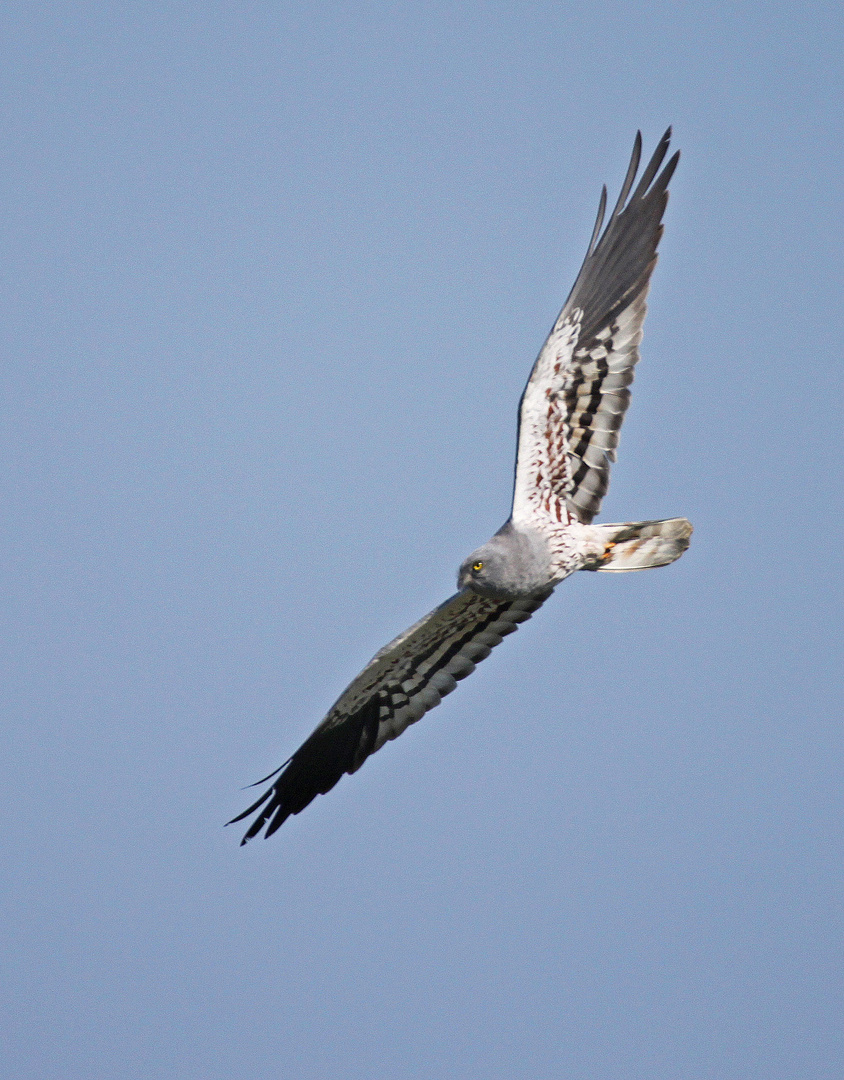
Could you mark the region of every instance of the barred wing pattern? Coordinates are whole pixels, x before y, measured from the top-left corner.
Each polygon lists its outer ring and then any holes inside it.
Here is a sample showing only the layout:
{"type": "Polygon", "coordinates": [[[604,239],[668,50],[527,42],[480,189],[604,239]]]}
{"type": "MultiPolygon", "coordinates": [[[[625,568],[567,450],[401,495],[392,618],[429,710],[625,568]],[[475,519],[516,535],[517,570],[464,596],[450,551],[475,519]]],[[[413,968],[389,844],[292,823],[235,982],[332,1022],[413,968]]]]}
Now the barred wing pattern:
{"type": "Polygon", "coordinates": [[[606,187],[602,193],[598,214],[587,254],[569,297],[537,359],[521,401],[512,520],[542,526],[545,522],[592,521],[608,488],[610,465],[615,459],[619,432],[628,404],[646,309],[645,301],[663,227],[661,221],[667,202],[667,187],[680,156],[676,152],[654,181],[668,149],[671,132],[669,127],[627,202],[641,160],[641,133],[637,133],[629,168],[613,213],[599,239],[606,206],[606,187]]]}
{"type": "Polygon", "coordinates": [[[345,773],[354,773],[369,756],[436,706],[502,640],[537,610],[553,590],[512,601],[493,601],[464,588],[378,652],[346,690],[312,734],[283,766],[257,784],[278,776],[274,783],[258,800],[229,824],[258,813],[242,840],[243,845],[264,830],[265,838],[273,834],[290,815],[299,813],[319,794],[327,793],[345,773]]]}

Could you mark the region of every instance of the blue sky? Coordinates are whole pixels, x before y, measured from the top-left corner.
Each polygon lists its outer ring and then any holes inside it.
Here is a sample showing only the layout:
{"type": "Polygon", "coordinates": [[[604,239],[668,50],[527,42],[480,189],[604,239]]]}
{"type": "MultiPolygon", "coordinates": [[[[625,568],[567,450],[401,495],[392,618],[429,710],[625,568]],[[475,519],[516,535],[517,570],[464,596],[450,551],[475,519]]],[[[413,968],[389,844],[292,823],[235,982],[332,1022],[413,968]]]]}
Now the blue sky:
{"type": "Polygon", "coordinates": [[[639,1080],[821,1080],[840,1076],[842,989],[842,256],[842,16],[835,4],[574,4],[522,3],[6,4],[1,20],[2,191],[3,711],[3,1074],[21,1080],[244,1080],[257,1076],[358,1080],[639,1080]],[[457,564],[508,516],[517,397],[585,252],[602,182],[617,193],[637,127],[649,152],[669,122],[680,150],[633,396],[602,520],[688,516],[696,526],[692,549],[675,566],[643,575],[577,575],[445,703],[271,838],[243,849],[222,823],[247,804],[241,788],[287,758],[373,651],[451,593],[457,564]]]}

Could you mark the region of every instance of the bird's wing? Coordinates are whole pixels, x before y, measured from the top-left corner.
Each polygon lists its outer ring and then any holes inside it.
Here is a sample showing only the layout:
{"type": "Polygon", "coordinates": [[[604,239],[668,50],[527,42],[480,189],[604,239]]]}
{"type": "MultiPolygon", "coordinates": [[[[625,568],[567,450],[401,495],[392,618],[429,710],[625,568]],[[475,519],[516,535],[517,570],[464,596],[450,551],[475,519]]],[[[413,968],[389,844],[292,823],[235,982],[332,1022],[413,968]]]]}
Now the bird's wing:
{"type": "Polygon", "coordinates": [[[283,766],[264,780],[278,775],[271,787],[233,822],[257,812],[241,843],[245,843],[265,829],[265,838],[275,832],[291,814],[299,813],[318,795],[329,791],[344,774],[356,771],[367,757],[438,704],[501,640],[540,607],[552,590],[530,597],[507,601],[490,600],[464,588],[378,652],[346,690],[312,734],[283,766]]]}
{"type": "Polygon", "coordinates": [[[606,187],[602,193],[598,214],[588,252],[569,297],[537,359],[521,401],[513,510],[515,523],[541,525],[550,520],[592,522],[608,486],[610,464],[614,459],[622,421],[628,404],[646,307],[645,300],[662,230],[661,220],[667,203],[667,187],[680,155],[675,153],[657,178],[657,173],[667,153],[671,131],[669,127],[628,201],[639,163],[642,136],[638,133],[624,184],[606,228],[600,233],[606,205],[606,187]]]}

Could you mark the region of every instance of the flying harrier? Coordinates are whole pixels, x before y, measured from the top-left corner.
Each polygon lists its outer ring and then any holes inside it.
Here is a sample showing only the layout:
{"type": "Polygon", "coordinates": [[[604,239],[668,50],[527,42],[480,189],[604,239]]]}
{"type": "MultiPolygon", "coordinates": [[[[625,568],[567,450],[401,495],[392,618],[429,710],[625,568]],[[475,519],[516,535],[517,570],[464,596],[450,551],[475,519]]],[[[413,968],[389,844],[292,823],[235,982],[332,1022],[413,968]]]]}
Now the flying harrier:
{"type": "Polygon", "coordinates": [[[371,755],[434,707],[497,645],[538,609],[561,581],[576,570],[631,571],[670,564],[688,548],[692,527],[686,519],[591,525],[605,494],[637,361],[650,278],[655,264],[669,182],[680,156],[676,152],[657,176],[670,144],[669,127],[631,195],[640,160],[641,134],[637,133],[631,161],[616,205],[602,234],[607,192],[604,186],[587,254],[569,297],[537,359],[521,399],[513,503],[509,519],[489,541],[466,558],[458,571],[458,592],[378,652],[338,699],[323,721],[286,763],[257,784],[276,778],[271,787],[233,822],[255,815],[241,843],[263,832],[267,838],[320,794],[328,792],[345,773],[353,773],[371,755]]]}

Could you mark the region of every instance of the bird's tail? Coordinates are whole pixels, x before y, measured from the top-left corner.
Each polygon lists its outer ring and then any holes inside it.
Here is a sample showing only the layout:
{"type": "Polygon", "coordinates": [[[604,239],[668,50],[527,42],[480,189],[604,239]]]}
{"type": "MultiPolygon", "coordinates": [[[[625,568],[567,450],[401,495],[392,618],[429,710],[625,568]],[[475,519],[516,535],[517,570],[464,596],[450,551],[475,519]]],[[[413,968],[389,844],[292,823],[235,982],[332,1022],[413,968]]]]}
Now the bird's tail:
{"type": "Polygon", "coordinates": [[[582,568],[597,571],[625,572],[667,565],[681,556],[689,546],[692,529],[691,523],[685,518],[630,523],[593,525],[602,546],[602,553],[582,568]]]}

